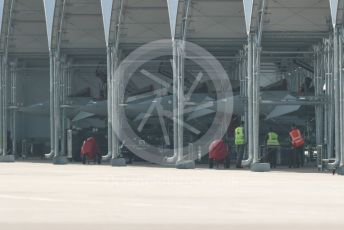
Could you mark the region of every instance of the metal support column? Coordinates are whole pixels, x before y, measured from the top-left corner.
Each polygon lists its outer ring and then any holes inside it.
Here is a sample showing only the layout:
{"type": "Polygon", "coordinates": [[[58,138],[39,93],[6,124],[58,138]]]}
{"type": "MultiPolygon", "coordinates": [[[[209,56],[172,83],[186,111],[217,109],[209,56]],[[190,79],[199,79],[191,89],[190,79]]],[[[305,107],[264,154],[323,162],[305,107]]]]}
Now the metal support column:
{"type": "Polygon", "coordinates": [[[339,33],[339,55],[338,53],[339,59],[339,107],[340,112],[339,110],[340,117],[339,115],[340,127],[340,152],[341,154],[339,166],[344,169],[344,86],[343,65],[343,60],[344,60],[342,56],[343,54],[343,43],[344,29],[342,26],[339,33]]]}
{"type": "Polygon", "coordinates": [[[169,158],[167,161],[171,163],[175,163],[177,160],[179,154],[178,147],[179,147],[178,140],[179,142],[178,135],[178,125],[177,121],[178,117],[178,92],[177,88],[178,82],[178,67],[177,52],[178,54],[177,47],[177,42],[173,36],[172,39],[172,49],[173,55],[172,59],[173,79],[173,136],[174,152],[173,157],[169,158]]]}
{"type": "Polygon", "coordinates": [[[261,172],[270,171],[270,164],[260,163],[259,155],[260,147],[259,137],[260,131],[259,133],[260,113],[260,84],[259,80],[260,76],[260,64],[262,48],[261,45],[263,31],[264,21],[266,2],[265,0],[261,0],[261,5],[260,5],[258,26],[257,33],[254,44],[253,49],[253,72],[254,70],[253,79],[253,88],[252,86],[253,94],[253,106],[252,104],[253,109],[252,128],[251,132],[253,132],[253,147],[252,145],[253,151],[253,161],[251,167],[251,171],[261,172]]]}
{"type": "Polygon", "coordinates": [[[59,26],[57,38],[57,47],[54,58],[54,143],[54,159],[53,164],[64,164],[68,163],[68,159],[65,156],[65,152],[62,152],[62,141],[64,133],[63,127],[61,127],[63,117],[61,113],[62,94],[62,89],[61,85],[63,72],[63,59],[60,51],[61,49],[61,44],[63,32],[63,28],[65,16],[66,0],[62,0],[62,4],[60,14],[60,20],[58,26],[59,26]]]}
{"type": "Polygon", "coordinates": [[[108,113],[107,124],[108,129],[107,131],[108,151],[107,155],[103,156],[101,160],[105,161],[109,160],[112,156],[112,128],[113,130],[112,121],[112,110],[113,112],[112,105],[112,83],[111,85],[112,80],[112,76],[113,72],[112,67],[113,60],[112,59],[112,47],[108,45],[107,50],[107,115],[108,113]]]}
{"type": "Polygon", "coordinates": [[[325,125],[326,131],[326,136],[327,152],[327,158],[330,159],[333,155],[333,132],[334,124],[333,119],[334,115],[333,104],[333,75],[332,73],[333,69],[332,65],[333,61],[332,59],[333,55],[332,43],[330,39],[326,39],[324,44],[325,46],[325,56],[324,60],[325,70],[325,76],[326,88],[325,90],[327,98],[329,103],[326,104],[325,109],[325,117],[326,127],[325,125]]]}
{"type": "Polygon", "coordinates": [[[0,156],[4,156],[7,154],[3,153],[3,140],[2,136],[3,124],[2,120],[3,114],[3,97],[4,93],[3,88],[3,54],[1,54],[0,57],[0,156]]]}
{"type": "Polygon", "coordinates": [[[117,137],[119,130],[119,121],[118,112],[119,106],[118,97],[119,85],[118,78],[116,75],[117,66],[118,58],[118,46],[114,47],[113,47],[111,52],[112,58],[111,57],[112,62],[111,87],[111,100],[112,104],[111,108],[112,110],[111,114],[112,118],[111,120],[112,126],[112,136],[111,134],[112,142],[111,144],[112,148],[112,160],[118,159],[120,157],[119,152],[119,144],[118,135],[117,137]]]}
{"type": "Polygon", "coordinates": [[[185,69],[186,43],[187,33],[189,13],[191,1],[189,0],[185,0],[184,3],[183,14],[183,18],[181,27],[181,31],[180,40],[176,41],[175,39],[173,42],[176,53],[177,65],[177,73],[175,81],[172,83],[177,84],[174,93],[177,93],[175,100],[176,100],[175,105],[177,109],[176,116],[173,123],[176,123],[175,136],[177,136],[177,145],[175,145],[177,153],[177,158],[176,167],[183,169],[191,169],[195,168],[195,163],[191,156],[184,157],[184,128],[183,124],[184,120],[184,102],[185,104],[184,89],[185,69]]]}
{"type": "Polygon", "coordinates": [[[258,46],[258,43],[255,43],[256,45],[253,50],[254,58],[253,66],[254,70],[253,79],[253,120],[252,118],[253,126],[253,130],[251,130],[253,133],[253,164],[258,163],[259,163],[259,116],[260,94],[259,80],[260,70],[260,59],[261,47],[258,46]]]}
{"type": "Polygon", "coordinates": [[[54,67],[53,68],[54,72],[53,77],[53,89],[54,87],[53,94],[53,128],[54,136],[53,134],[54,140],[53,138],[54,144],[54,156],[53,163],[56,164],[67,164],[69,160],[65,157],[65,153],[62,152],[62,135],[64,134],[61,126],[62,122],[61,109],[62,89],[61,84],[62,74],[61,61],[60,56],[58,52],[56,52],[54,57],[53,58],[53,63],[54,67]]]}
{"type": "Polygon", "coordinates": [[[54,154],[55,146],[54,147],[55,140],[54,142],[55,139],[54,134],[55,136],[54,127],[55,122],[54,109],[54,67],[55,69],[54,60],[54,53],[56,53],[52,50],[51,50],[49,55],[50,63],[50,150],[51,148],[50,153],[45,155],[46,158],[50,158],[54,157],[55,153],[54,154]]]}
{"type": "MultiPolygon", "coordinates": [[[[66,123],[67,121],[66,128],[66,136],[67,142],[66,140],[67,153],[67,157],[68,159],[72,159],[73,157],[72,147],[72,143],[70,138],[72,138],[72,123],[71,118],[67,117],[66,118],[66,123]]],[[[71,95],[72,91],[72,81],[71,74],[72,76],[71,69],[71,60],[68,60],[66,64],[66,101],[69,105],[70,103],[69,101],[67,102],[69,96],[71,95]]]]}
{"type": "Polygon", "coordinates": [[[112,56],[112,72],[111,77],[112,75],[111,84],[111,97],[112,106],[111,104],[112,114],[111,122],[112,124],[112,131],[111,138],[112,136],[112,141],[111,145],[112,147],[111,154],[112,152],[111,165],[114,166],[126,166],[126,162],[124,158],[121,156],[119,139],[120,135],[121,128],[120,128],[119,105],[119,93],[122,92],[121,86],[121,82],[120,82],[117,70],[118,66],[119,58],[118,44],[116,44],[113,48],[111,52],[112,56]]]}
{"type": "Polygon", "coordinates": [[[342,59],[343,52],[344,32],[344,27],[341,27],[339,34],[339,55],[338,53],[339,59],[339,110],[339,120],[340,124],[339,129],[340,135],[339,133],[340,149],[340,155],[341,153],[340,159],[339,166],[337,170],[338,174],[343,175],[344,175],[344,123],[344,86],[343,65],[343,57],[342,59]]]}
{"type": "Polygon", "coordinates": [[[339,92],[340,101],[339,102],[340,116],[339,121],[340,119],[340,141],[341,145],[340,148],[341,156],[339,165],[340,169],[339,171],[343,172],[342,174],[344,174],[344,86],[343,66],[343,61],[344,59],[342,58],[343,52],[344,32],[344,28],[342,27],[341,27],[339,35],[339,92]]]}
{"type": "Polygon", "coordinates": [[[54,59],[54,66],[55,64],[54,73],[54,84],[53,82],[54,88],[54,153],[54,157],[57,158],[60,156],[60,145],[59,147],[60,133],[61,128],[60,125],[60,89],[59,85],[60,71],[60,61],[58,56],[57,53],[54,59]]]}
{"type": "Polygon", "coordinates": [[[111,160],[111,166],[125,166],[126,164],[125,159],[121,157],[119,145],[119,140],[118,135],[120,131],[120,120],[118,112],[119,110],[119,101],[118,101],[120,90],[120,86],[117,75],[116,77],[119,58],[119,47],[121,30],[121,26],[123,17],[124,5],[124,0],[115,1],[117,5],[116,10],[116,18],[112,15],[114,1],[101,1],[103,21],[107,51],[107,106],[108,110],[107,112],[108,118],[107,120],[108,130],[107,134],[108,138],[108,153],[102,157],[102,161],[111,160]]]}
{"type": "Polygon", "coordinates": [[[331,82],[333,85],[331,88],[332,93],[333,97],[334,107],[333,105],[334,117],[334,127],[335,125],[334,131],[335,135],[334,136],[335,141],[334,145],[335,149],[335,162],[331,163],[329,163],[329,167],[331,168],[335,168],[339,165],[341,156],[340,148],[341,150],[341,145],[340,141],[341,141],[339,126],[340,128],[340,103],[339,98],[340,94],[339,90],[341,86],[340,87],[339,74],[339,54],[338,33],[338,29],[334,27],[333,36],[333,78],[331,82]]]}
{"type": "Polygon", "coordinates": [[[4,51],[2,55],[1,64],[1,69],[0,76],[1,74],[2,83],[0,87],[2,88],[1,93],[2,96],[1,101],[2,106],[1,113],[1,118],[2,126],[0,132],[1,132],[2,146],[2,156],[0,156],[0,161],[7,162],[14,162],[14,159],[15,160],[13,155],[8,155],[7,143],[8,121],[8,88],[7,63],[9,38],[11,33],[13,13],[14,0],[11,0],[9,4],[9,9],[5,9],[10,11],[9,12],[8,23],[5,33],[6,33],[5,38],[4,51]]]}
{"type": "Polygon", "coordinates": [[[252,162],[253,158],[253,120],[252,122],[253,114],[253,91],[252,93],[253,85],[253,41],[252,34],[248,36],[247,58],[247,115],[248,119],[247,124],[245,122],[245,126],[247,126],[247,147],[248,159],[242,161],[242,166],[250,166],[252,162]]]}
{"type": "MultiPolygon", "coordinates": [[[[241,116],[240,121],[244,121],[244,125],[245,141],[246,144],[248,143],[248,118],[247,97],[248,97],[247,92],[247,46],[244,46],[243,51],[242,49],[239,53],[239,59],[237,65],[237,73],[234,75],[237,75],[239,80],[240,80],[240,98],[244,100],[243,102],[245,106],[243,116],[241,116]]],[[[244,157],[248,156],[247,155],[247,146],[246,146],[244,152],[244,157]]]]}
{"type": "MultiPolygon", "coordinates": [[[[322,47],[323,52],[322,63],[323,79],[324,81],[323,92],[326,97],[327,101],[330,102],[330,98],[328,94],[328,82],[327,82],[329,74],[328,71],[328,64],[327,66],[328,60],[327,61],[328,55],[327,56],[328,49],[328,43],[326,39],[324,39],[323,42],[323,49],[322,47]]],[[[324,121],[324,144],[327,146],[325,146],[323,155],[327,158],[328,156],[327,150],[328,146],[328,138],[329,140],[328,133],[329,135],[328,128],[328,113],[329,103],[326,103],[324,106],[324,111],[323,115],[324,121]]]]}
{"type": "Polygon", "coordinates": [[[178,71],[177,72],[177,79],[176,83],[177,83],[176,89],[177,95],[177,114],[176,118],[177,128],[177,144],[178,142],[177,149],[177,164],[185,159],[184,158],[184,154],[183,150],[184,142],[184,129],[183,125],[184,115],[184,53],[185,49],[183,41],[177,41],[177,58],[178,62],[177,67],[178,71]]]}
{"type": "MultiPolygon", "coordinates": [[[[243,97],[245,101],[244,118],[244,130],[245,134],[248,134],[248,119],[249,121],[248,110],[247,102],[248,94],[248,76],[247,69],[248,71],[247,64],[247,48],[248,50],[247,46],[246,46],[241,54],[241,74],[240,72],[242,84],[241,85],[242,97],[243,97]]],[[[248,156],[248,147],[246,144],[245,151],[245,156],[248,156]]],[[[248,143],[248,135],[245,135],[245,143],[248,143]]]]}
{"type": "Polygon", "coordinates": [[[66,125],[67,120],[66,113],[66,109],[65,105],[67,104],[67,71],[66,64],[66,60],[65,56],[62,60],[60,70],[61,68],[61,74],[60,85],[61,93],[60,98],[62,107],[61,110],[61,154],[62,156],[66,156],[66,125]]]}
{"type": "Polygon", "coordinates": [[[5,57],[2,64],[3,66],[3,72],[2,70],[3,80],[2,87],[3,89],[2,94],[3,92],[2,99],[3,110],[2,119],[3,126],[2,133],[3,148],[2,151],[4,156],[8,155],[7,141],[8,121],[8,84],[7,67],[8,69],[7,62],[7,58],[5,57]]]}
{"type": "Polygon", "coordinates": [[[177,151],[178,153],[177,162],[181,162],[184,161],[184,154],[183,150],[184,146],[184,129],[183,125],[184,117],[184,89],[185,67],[185,43],[187,34],[190,0],[184,0],[184,6],[183,17],[181,29],[181,38],[178,42],[177,47],[177,57],[178,63],[177,67],[178,69],[177,92],[177,111],[178,139],[177,143],[178,143],[177,151]]]}
{"type": "Polygon", "coordinates": [[[17,137],[16,128],[17,102],[17,77],[16,62],[12,62],[10,65],[11,69],[11,107],[10,105],[11,111],[11,127],[12,147],[12,155],[15,157],[17,153],[17,137]]]}
{"type": "MultiPolygon", "coordinates": [[[[319,98],[319,97],[323,96],[323,86],[324,84],[322,74],[322,63],[321,46],[317,46],[315,47],[314,48],[314,75],[315,93],[315,97],[319,98]]],[[[321,104],[317,104],[315,107],[316,130],[316,146],[323,145],[323,138],[324,140],[323,133],[323,125],[324,127],[323,119],[323,115],[324,111],[323,107],[325,107],[321,104]]]]}

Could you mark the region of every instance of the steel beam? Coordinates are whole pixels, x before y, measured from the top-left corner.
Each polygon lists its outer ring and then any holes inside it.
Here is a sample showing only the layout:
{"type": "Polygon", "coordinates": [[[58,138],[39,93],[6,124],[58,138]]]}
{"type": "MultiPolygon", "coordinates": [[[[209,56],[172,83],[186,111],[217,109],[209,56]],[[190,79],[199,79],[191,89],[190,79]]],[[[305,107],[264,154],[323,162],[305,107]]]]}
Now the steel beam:
{"type": "MultiPolygon", "coordinates": [[[[241,84],[240,91],[242,91],[242,97],[244,97],[247,101],[248,97],[248,67],[247,69],[248,63],[248,46],[244,46],[244,51],[240,54],[241,58],[241,74],[240,72],[241,78],[241,84]]],[[[249,119],[247,102],[244,110],[244,118],[243,116],[244,121],[244,125],[245,141],[246,145],[244,153],[245,153],[244,156],[248,156],[248,145],[247,147],[248,139],[248,133],[249,133],[248,129],[249,119]]],[[[251,158],[252,160],[252,156],[251,154],[251,158]]]]}
{"type": "Polygon", "coordinates": [[[344,28],[342,27],[341,26],[339,37],[339,55],[338,53],[339,59],[339,107],[340,113],[339,111],[340,117],[339,116],[340,126],[340,150],[341,156],[339,166],[343,168],[344,168],[344,85],[343,66],[343,57],[342,59],[343,51],[343,45],[344,39],[343,41],[344,32],[344,28]]]}
{"type": "Polygon", "coordinates": [[[54,132],[54,158],[58,158],[60,154],[60,145],[59,147],[60,133],[61,128],[60,125],[60,103],[59,99],[60,91],[59,83],[60,71],[60,60],[58,59],[58,55],[59,54],[55,53],[54,62],[54,78],[53,82],[54,92],[54,99],[53,103],[54,113],[54,124],[53,128],[54,132]]]}
{"type": "Polygon", "coordinates": [[[261,49],[262,51],[261,45],[263,29],[263,25],[265,12],[265,0],[262,0],[259,13],[259,17],[257,33],[256,38],[255,45],[253,50],[254,60],[253,64],[254,68],[253,83],[253,119],[252,117],[253,126],[251,132],[253,132],[253,164],[259,163],[259,122],[260,98],[259,100],[260,94],[259,82],[260,72],[260,67],[261,49]]]}
{"type": "Polygon", "coordinates": [[[334,116],[333,101],[333,66],[332,68],[333,60],[333,56],[332,41],[328,39],[325,39],[324,42],[325,50],[324,54],[325,78],[325,82],[326,90],[325,88],[326,95],[328,99],[329,104],[328,102],[325,106],[325,120],[326,124],[325,127],[326,133],[325,137],[327,146],[327,158],[331,158],[333,154],[333,132],[334,124],[333,120],[334,116]]]}
{"type": "MultiPolygon", "coordinates": [[[[2,155],[6,155],[3,152],[3,140],[2,136],[3,124],[2,122],[3,110],[2,98],[4,93],[3,90],[2,86],[3,72],[3,64],[2,66],[3,60],[2,62],[4,54],[2,49],[1,51],[0,58],[0,158],[2,155]]],[[[0,32],[2,32],[3,13],[4,9],[4,0],[0,0],[0,32]]]]}
{"type": "Polygon", "coordinates": [[[253,5],[254,1],[252,0],[243,0],[244,12],[245,18],[245,22],[247,35],[251,34],[250,33],[251,27],[252,15],[253,9],[253,5]]]}
{"type": "Polygon", "coordinates": [[[252,92],[253,86],[253,36],[249,34],[248,38],[247,57],[247,102],[248,100],[247,107],[247,114],[248,120],[246,124],[245,122],[245,130],[247,130],[246,136],[247,142],[246,141],[247,147],[247,151],[248,159],[242,161],[242,166],[250,166],[252,162],[253,158],[253,119],[252,121],[253,115],[253,90],[252,92]]]}
{"type": "Polygon", "coordinates": [[[52,50],[50,50],[49,57],[50,66],[49,81],[50,103],[50,153],[46,154],[45,157],[47,158],[51,158],[55,155],[54,152],[55,147],[54,146],[54,133],[55,135],[54,128],[54,71],[55,64],[54,66],[54,51],[52,50]]]}
{"type": "MultiPolygon", "coordinates": [[[[190,0],[184,1],[183,18],[181,29],[180,41],[175,42],[177,53],[177,58],[178,62],[177,67],[177,90],[176,88],[177,94],[177,116],[175,122],[177,121],[177,133],[178,137],[177,142],[177,165],[185,161],[184,152],[183,153],[184,145],[184,128],[183,124],[184,118],[184,103],[185,99],[184,94],[184,90],[185,68],[185,44],[187,33],[188,24],[188,20],[190,5],[190,0]]],[[[187,158],[190,159],[190,157],[187,158]]]]}
{"type": "Polygon", "coordinates": [[[17,143],[16,121],[17,109],[17,79],[16,62],[12,62],[10,65],[11,69],[11,105],[10,109],[11,113],[11,126],[12,146],[12,155],[15,157],[17,153],[17,147],[16,149],[17,143]]]}
{"type": "Polygon", "coordinates": [[[266,100],[260,100],[260,104],[275,105],[319,105],[321,106],[327,103],[327,101],[326,100],[318,99],[309,99],[305,98],[304,100],[286,100],[282,101],[266,100]]]}
{"type": "MultiPolygon", "coordinates": [[[[323,89],[322,91],[323,86],[322,69],[322,63],[321,46],[319,45],[314,47],[314,79],[315,97],[321,97],[323,94],[323,89]]],[[[316,133],[316,145],[319,146],[319,145],[323,146],[323,121],[324,105],[320,104],[315,105],[316,133]]]]}
{"type": "Polygon", "coordinates": [[[63,90],[61,86],[63,78],[63,66],[61,62],[61,45],[64,20],[65,14],[66,0],[60,0],[61,4],[59,9],[58,7],[58,15],[59,21],[55,23],[54,22],[56,11],[55,1],[44,1],[49,46],[50,60],[50,113],[51,121],[50,119],[51,131],[51,147],[52,151],[45,157],[53,157],[53,164],[65,164],[69,162],[65,156],[65,152],[62,152],[63,148],[65,148],[61,146],[64,145],[63,140],[64,131],[62,125],[62,120],[66,118],[62,116],[64,115],[61,111],[61,107],[63,94],[63,90]],[[57,35],[55,35],[53,28],[56,23],[58,27],[57,31],[57,35]]]}
{"type": "Polygon", "coordinates": [[[177,17],[179,5],[179,0],[167,0],[168,11],[170,28],[172,45],[172,59],[173,81],[173,145],[174,145],[173,149],[174,151],[173,156],[166,159],[167,163],[176,163],[180,155],[179,146],[179,135],[178,114],[178,80],[179,76],[178,57],[178,43],[175,38],[176,38],[176,29],[177,17]]]}
{"type": "Polygon", "coordinates": [[[3,153],[3,139],[2,137],[3,133],[2,134],[3,126],[3,120],[2,122],[4,108],[3,103],[3,97],[4,93],[3,84],[3,66],[4,68],[3,61],[3,54],[1,54],[0,57],[0,156],[4,156],[7,154],[3,153]]]}
{"type": "Polygon", "coordinates": [[[108,117],[107,121],[108,129],[107,133],[108,147],[108,153],[104,156],[102,158],[103,162],[109,160],[112,156],[112,128],[113,130],[112,123],[112,110],[113,112],[112,105],[112,96],[111,91],[112,93],[112,88],[111,84],[113,71],[112,68],[112,47],[108,46],[107,51],[107,111],[108,117]]]}
{"type": "Polygon", "coordinates": [[[110,80],[109,84],[111,85],[110,90],[111,105],[110,106],[111,119],[110,124],[112,128],[111,131],[111,166],[125,166],[126,164],[125,159],[121,157],[119,138],[120,133],[121,129],[120,127],[119,106],[119,94],[121,91],[121,87],[118,74],[118,68],[120,56],[120,52],[119,47],[124,8],[124,0],[119,0],[119,8],[117,17],[115,23],[116,23],[114,36],[111,40],[110,36],[108,41],[112,40],[113,42],[108,44],[108,49],[110,49],[111,57],[107,56],[110,58],[111,65],[110,70],[111,71],[110,80]]]}
{"type": "Polygon", "coordinates": [[[107,131],[108,151],[106,155],[102,157],[102,160],[105,161],[109,160],[112,156],[112,131],[113,127],[112,120],[112,110],[113,112],[112,105],[112,82],[113,76],[112,78],[113,73],[112,66],[113,68],[112,62],[113,64],[112,55],[112,46],[110,43],[110,33],[112,17],[113,0],[101,0],[102,14],[105,37],[105,39],[107,48],[106,53],[107,51],[107,116],[108,114],[107,121],[107,127],[108,127],[107,131]]]}
{"type": "MultiPolygon", "coordinates": [[[[124,0],[119,1],[119,10],[116,27],[114,45],[112,49],[112,73],[111,77],[112,77],[111,81],[112,85],[111,93],[112,99],[112,124],[113,128],[112,133],[112,162],[116,159],[121,157],[119,140],[118,136],[120,131],[119,121],[120,119],[118,115],[119,113],[119,105],[118,94],[120,90],[119,77],[115,75],[118,67],[120,55],[119,49],[121,30],[123,16],[124,4],[124,0]]],[[[116,166],[115,164],[112,165],[116,166]]]]}
{"type": "Polygon", "coordinates": [[[66,147],[65,149],[66,141],[66,115],[65,108],[61,108],[61,105],[66,105],[66,98],[65,94],[66,90],[65,75],[65,68],[66,56],[61,54],[61,43],[63,36],[63,27],[65,19],[66,0],[61,0],[62,5],[61,9],[57,40],[57,44],[55,64],[55,107],[54,105],[55,111],[55,128],[54,126],[55,134],[55,159],[54,163],[59,164],[63,164],[67,162],[66,155],[66,147]]]}
{"type": "Polygon", "coordinates": [[[111,143],[112,150],[111,151],[112,154],[111,159],[114,160],[120,157],[119,141],[118,137],[119,131],[119,118],[118,114],[119,106],[118,95],[119,87],[118,77],[115,75],[118,74],[117,70],[119,57],[118,46],[115,46],[118,48],[112,47],[112,50],[111,48],[112,64],[111,62],[112,67],[111,82],[110,81],[111,86],[110,91],[111,89],[111,98],[112,106],[110,107],[112,111],[111,114],[111,122],[112,126],[111,143]]]}
{"type": "MultiPolygon", "coordinates": [[[[67,103],[67,73],[66,62],[66,58],[65,56],[62,60],[60,70],[61,68],[61,73],[60,86],[61,90],[60,101],[60,105],[66,105],[67,103]]],[[[66,156],[66,133],[67,125],[66,108],[60,106],[61,114],[61,154],[62,156],[66,156]]]]}
{"type": "MultiPolygon", "coordinates": [[[[9,4],[9,12],[7,28],[5,32],[4,50],[3,52],[2,61],[1,65],[2,65],[1,71],[2,85],[2,93],[1,91],[2,96],[1,101],[2,99],[2,115],[1,119],[2,125],[2,154],[5,159],[8,154],[7,142],[8,136],[7,137],[8,125],[8,96],[7,98],[8,92],[8,77],[7,72],[8,72],[7,68],[8,54],[9,36],[10,37],[13,18],[13,12],[14,0],[11,0],[9,4]]],[[[11,158],[10,161],[14,161],[14,157],[11,158]]]]}
{"type": "Polygon", "coordinates": [[[45,156],[46,158],[50,158],[54,157],[55,153],[54,152],[55,148],[54,143],[55,145],[54,128],[54,71],[54,63],[55,49],[52,48],[52,42],[53,26],[54,20],[55,6],[56,0],[43,0],[45,16],[45,18],[47,33],[49,52],[50,74],[49,72],[50,98],[50,153],[46,154],[45,156]]]}
{"type": "Polygon", "coordinates": [[[251,35],[251,26],[253,7],[253,0],[245,0],[243,1],[245,20],[246,30],[248,38],[247,59],[247,99],[248,103],[247,104],[247,111],[248,123],[245,123],[245,130],[247,130],[246,136],[247,140],[247,147],[248,159],[242,161],[242,166],[251,166],[254,156],[254,135],[253,131],[254,127],[254,119],[253,121],[254,113],[254,108],[253,104],[254,100],[254,65],[255,61],[254,50],[254,35],[251,35]]]}
{"type": "Polygon", "coordinates": [[[339,100],[340,92],[339,70],[339,54],[338,33],[338,29],[334,27],[333,36],[333,77],[331,90],[333,90],[333,94],[334,110],[333,108],[334,114],[334,137],[335,143],[334,141],[335,152],[334,150],[335,156],[335,161],[332,163],[330,163],[327,165],[331,168],[335,168],[339,165],[341,156],[341,146],[340,129],[337,127],[340,127],[340,102],[339,100]]]}
{"type": "Polygon", "coordinates": [[[177,42],[176,42],[174,37],[172,37],[172,62],[173,82],[173,86],[172,84],[173,90],[173,147],[174,151],[173,156],[166,159],[167,164],[168,163],[176,163],[179,154],[178,147],[178,140],[179,142],[178,135],[178,125],[177,121],[178,115],[178,92],[177,88],[178,82],[178,71],[177,46],[177,42]]]}
{"type": "Polygon", "coordinates": [[[2,133],[3,147],[2,151],[4,156],[6,156],[8,154],[7,141],[8,135],[7,137],[8,123],[8,96],[7,98],[8,92],[8,78],[7,74],[8,70],[7,61],[6,55],[3,60],[3,72],[2,70],[3,78],[2,86],[3,90],[3,96],[2,100],[3,110],[2,120],[3,126],[2,133]]]}
{"type": "Polygon", "coordinates": [[[177,121],[177,133],[178,137],[177,144],[178,142],[177,149],[177,162],[180,162],[184,160],[184,154],[183,150],[184,140],[184,128],[183,124],[184,118],[184,67],[184,61],[185,45],[184,41],[178,41],[176,45],[177,45],[177,58],[178,62],[177,69],[178,67],[177,74],[178,72],[177,79],[177,93],[177,116],[175,121],[177,121]]]}
{"type": "Polygon", "coordinates": [[[253,96],[253,109],[252,120],[253,124],[252,129],[253,130],[249,131],[253,133],[252,139],[253,137],[253,164],[259,163],[259,78],[260,52],[260,48],[256,42],[255,41],[253,48],[253,54],[254,58],[253,65],[253,82],[252,86],[253,96]]]}

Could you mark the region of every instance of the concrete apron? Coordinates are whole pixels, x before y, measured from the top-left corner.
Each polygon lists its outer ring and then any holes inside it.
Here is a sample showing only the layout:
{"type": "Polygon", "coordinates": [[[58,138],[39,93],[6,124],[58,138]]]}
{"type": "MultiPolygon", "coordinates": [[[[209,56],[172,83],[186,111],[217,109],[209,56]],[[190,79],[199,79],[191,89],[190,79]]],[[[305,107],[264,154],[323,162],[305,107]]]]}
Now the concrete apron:
{"type": "Polygon", "coordinates": [[[3,156],[0,156],[0,162],[7,163],[11,163],[15,162],[15,158],[14,155],[7,155],[3,156]]]}

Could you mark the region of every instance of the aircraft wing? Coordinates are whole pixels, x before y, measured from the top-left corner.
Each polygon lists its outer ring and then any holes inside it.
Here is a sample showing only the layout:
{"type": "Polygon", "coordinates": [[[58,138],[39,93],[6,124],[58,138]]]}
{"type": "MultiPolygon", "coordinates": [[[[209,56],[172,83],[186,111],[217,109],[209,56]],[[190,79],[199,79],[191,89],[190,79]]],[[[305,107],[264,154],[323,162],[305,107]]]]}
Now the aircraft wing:
{"type": "Polygon", "coordinates": [[[89,114],[93,114],[94,116],[98,116],[103,117],[107,116],[107,100],[103,100],[99,101],[91,101],[85,105],[81,106],[80,105],[79,111],[85,112],[89,114]]]}
{"type": "MultiPolygon", "coordinates": [[[[286,114],[288,114],[296,111],[300,109],[301,105],[278,105],[267,115],[266,120],[282,116],[286,114]]],[[[289,100],[294,99],[296,98],[290,95],[288,95],[284,97],[284,100],[289,100]]]]}
{"type": "Polygon", "coordinates": [[[189,121],[193,119],[195,119],[208,115],[215,113],[215,111],[210,109],[200,109],[202,110],[197,110],[193,112],[188,116],[187,121],[189,121]]]}
{"type": "Polygon", "coordinates": [[[285,116],[278,117],[271,119],[272,122],[276,124],[281,125],[290,126],[290,124],[294,124],[298,126],[305,126],[307,121],[305,119],[298,117],[300,116],[288,115],[283,115],[285,116]]]}
{"type": "Polygon", "coordinates": [[[39,103],[27,106],[21,107],[22,108],[18,109],[18,112],[27,113],[25,114],[42,115],[49,115],[50,110],[49,109],[49,102],[41,102],[43,103],[39,103]]]}
{"type": "Polygon", "coordinates": [[[95,116],[95,114],[87,112],[82,111],[80,112],[74,117],[72,121],[74,122],[82,120],[88,118],[95,116]]]}

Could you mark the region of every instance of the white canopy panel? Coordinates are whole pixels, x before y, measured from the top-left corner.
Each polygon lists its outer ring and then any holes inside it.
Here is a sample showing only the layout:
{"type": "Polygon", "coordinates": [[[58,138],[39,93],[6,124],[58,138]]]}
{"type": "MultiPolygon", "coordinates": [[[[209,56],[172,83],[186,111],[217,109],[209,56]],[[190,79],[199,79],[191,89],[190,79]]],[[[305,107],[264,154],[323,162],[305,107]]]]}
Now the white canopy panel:
{"type": "MultiPolygon", "coordinates": [[[[284,47],[300,49],[301,48],[307,49],[331,31],[331,22],[330,5],[328,0],[267,0],[263,30],[263,49],[269,50],[280,49],[284,47]]],[[[198,43],[206,48],[215,49],[237,51],[246,43],[246,33],[243,0],[191,0],[187,30],[187,40],[198,43]]],[[[63,14],[62,30],[60,32],[57,25],[61,15],[55,15],[54,36],[61,32],[61,49],[74,49],[99,50],[105,51],[105,40],[101,6],[101,0],[67,0],[63,14]]],[[[171,38],[167,4],[167,0],[125,0],[124,4],[122,22],[120,32],[120,47],[130,50],[142,44],[160,39],[167,39],[171,38]]],[[[15,0],[14,7],[9,47],[9,53],[47,53],[48,51],[43,2],[42,0],[15,0]]],[[[255,0],[251,26],[251,31],[255,32],[257,25],[257,12],[262,0],[255,0]]],[[[184,2],[180,0],[176,32],[177,38],[180,33],[184,2]]],[[[339,1],[337,24],[342,24],[343,18],[343,1],[339,1]]],[[[4,12],[3,29],[8,21],[9,13],[4,12]]],[[[57,0],[56,6],[61,8],[62,0],[57,0]]],[[[114,7],[118,6],[119,0],[114,0],[114,7]]],[[[5,0],[5,7],[9,4],[9,0],[5,0]]],[[[114,19],[119,15],[113,15],[114,19]]],[[[114,8],[113,13],[118,11],[114,8]]]]}

